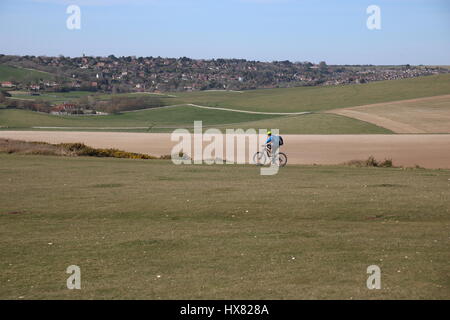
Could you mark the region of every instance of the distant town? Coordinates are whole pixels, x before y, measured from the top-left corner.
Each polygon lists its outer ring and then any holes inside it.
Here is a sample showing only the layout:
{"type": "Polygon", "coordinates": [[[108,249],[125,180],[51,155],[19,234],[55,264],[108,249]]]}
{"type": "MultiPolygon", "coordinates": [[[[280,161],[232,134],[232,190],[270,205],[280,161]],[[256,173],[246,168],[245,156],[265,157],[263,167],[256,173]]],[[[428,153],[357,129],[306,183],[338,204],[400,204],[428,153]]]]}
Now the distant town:
{"type": "Polygon", "coordinates": [[[37,95],[41,92],[53,91],[61,92],[74,90],[111,93],[140,92],[153,92],[158,93],[184,91],[215,90],[242,90],[266,88],[282,88],[302,86],[314,86],[360,84],[375,81],[401,79],[450,72],[450,68],[435,66],[413,66],[409,65],[393,66],[351,65],[329,65],[325,62],[316,63],[306,62],[277,61],[271,62],[250,61],[241,59],[213,59],[209,60],[185,58],[137,57],[132,56],[118,57],[112,55],[105,57],[82,56],[73,58],[63,57],[0,55],[0,64],[42,71],[51,75],[37,79],[33,77],[22,79],[7,79],[1,82],[2,88],[13,88],[19,90],[28,90],[37,95]]]}

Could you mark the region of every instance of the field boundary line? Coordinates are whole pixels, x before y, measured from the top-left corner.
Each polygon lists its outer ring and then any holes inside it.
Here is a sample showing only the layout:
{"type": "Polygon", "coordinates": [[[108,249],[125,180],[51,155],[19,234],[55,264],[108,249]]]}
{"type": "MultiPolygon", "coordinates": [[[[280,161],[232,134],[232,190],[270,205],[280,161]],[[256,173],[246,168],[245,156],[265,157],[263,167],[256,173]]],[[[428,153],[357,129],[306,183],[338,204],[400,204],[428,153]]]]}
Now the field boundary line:
{"type": "Polygon", "coordinates": [[[188,106],[205,109],[216,110],[232,112],[237,112],[251,114],[275,115],[302,115],[314,113],[308,111],[302,112],[286,113],[278,112],[280,113],[274,112],[267,112],[249,111],[245,110],[233,109],[217,107],[202,106],[200,105],[188,103],[183,103],[185,104],[180,104],[165,106],[148,108],[135,110],[123,111],[121,113],[139,112],[141,111],[158,109],[167,108],[180,107],[184,106],[188,106]]]}
{"type": "Polygon", "coordinates": [[[425,131],[417,128],[411,125],[404,123],[396,121],[383,117],[359,111],[347,109],[342,109],[340,110],[334,110],[333,114],[344,116],[366,122],[385,128],[394,132],[395,133],[428,133],[425,131]]]}
{"type": "Polygon", "coordinates": [[[426,101],[435,99],[436,98],[450,98],[450,94],[446,94],[444,95],[428,96],[426,97],[410,99],[400,100],[396,100],[378,103],[361,105],[349,107],[345,107],[333,109],[325,111],[323,112],[329,113],[333,113],[336,111],[354,109],[365,107],[370,107],[383,106],[387,104],[395,104],[393,105],[400,104],[414,102],[426,101]]]}
{"type": "Polygon", "coordinates": [[[124,111],[119,112],[121,113],[127,113],[138,112],[142,111],[158,109],[165,108],[179,107],[183,106],[187,106],[189,104],[179,104],[175,105],[163,106],[155,107],[140,109],[124,111]]]}
{"type": "Polygon", "coordinates": [[[42,126],[34,126],[30,128],[33,129],[68,129],[73,130],[71,129],[87,130],[91,129],[94,130],[119,130],[138,129],[147,129],[150,127],[62,127],[42,126]]]}
{"type": "Polygon", "coordinates": [[[223,111],[236,112],[252,114],[256,114],[275,115],[301,115],[310,114],[313,113],[308,111],[306,112],[301,112],[287,113],[267,112],[248,111],[244,110],[232,109],[227,108],[215,107],[202,106],[194,104],[187,104],[187,105],[199,108],[206,109],[219,110],[223,111]]]}

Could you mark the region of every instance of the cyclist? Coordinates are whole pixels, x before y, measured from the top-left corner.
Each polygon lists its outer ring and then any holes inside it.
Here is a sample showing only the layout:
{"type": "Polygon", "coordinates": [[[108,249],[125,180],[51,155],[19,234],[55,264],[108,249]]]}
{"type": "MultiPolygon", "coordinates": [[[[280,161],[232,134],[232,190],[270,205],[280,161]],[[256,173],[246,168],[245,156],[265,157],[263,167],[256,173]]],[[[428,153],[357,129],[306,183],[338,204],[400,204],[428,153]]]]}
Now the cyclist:
{"type": "Polygon", "coordinates": [[[266,143],[262,145],[265,149],[262,151],[255,153],[253,160],[256,164],[260,165],[264,165],[267,159],[266,154],[271,160],[272,164],[281,166],[285,166],[287,162],[287,156],[283,153],[278,151],[280,146],[284,145],[283,139],[281,136],[273,135],[269,129],[267,132],[267,138],[266,143]]]}
{"type": "Polygon", "coordinates": [[[268,137],[265,144],[270,151],[271,149],[272,154],[276,154],[277,151],[280,145],[280,140],[279,136],[273,135],[272,136],[272,132],[270,130],[266,132],[268,137]],[[274,150],[272,150],[272,146],[274,146],[274,150]]]}

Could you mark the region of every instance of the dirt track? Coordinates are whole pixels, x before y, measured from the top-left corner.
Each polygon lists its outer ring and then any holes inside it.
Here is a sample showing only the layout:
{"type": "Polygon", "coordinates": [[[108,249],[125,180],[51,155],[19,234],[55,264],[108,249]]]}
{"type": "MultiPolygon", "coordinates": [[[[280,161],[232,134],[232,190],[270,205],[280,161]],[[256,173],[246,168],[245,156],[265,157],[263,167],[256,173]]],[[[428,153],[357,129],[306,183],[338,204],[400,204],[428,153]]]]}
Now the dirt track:
{"type": "MultiPolygon", "coordinates": [[[[283,135],[285,142],[282,150],[288,155],[290,164],[339,164],[351,160],[360,159],[366,159],[371,155],[380,160],[387,158],[393,159],[395,165],[410,166],[418,165],[428,168],[445,168],[450,169],[450,134],[414,134],[412,135],[283,135]]],[[[164,133],[156,133],[152,134],[140,133],[98,132],[72,132],[50,131],[0,131],[0,138],[6,138],[31,141],[43,141],[52,143],[71,142],[82,142],[93,147],[115,148],[128,151],[158,155],[170,154],[172,147],[177,143],[170,140],[170,134],[164,133]]]]}

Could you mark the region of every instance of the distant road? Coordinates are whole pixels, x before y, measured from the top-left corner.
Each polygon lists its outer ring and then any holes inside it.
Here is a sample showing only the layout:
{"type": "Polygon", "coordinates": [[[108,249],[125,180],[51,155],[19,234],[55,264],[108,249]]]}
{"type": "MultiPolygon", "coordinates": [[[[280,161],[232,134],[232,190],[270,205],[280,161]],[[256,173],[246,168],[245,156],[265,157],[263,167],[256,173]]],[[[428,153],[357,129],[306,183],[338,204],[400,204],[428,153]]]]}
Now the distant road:
{"type": "MultiPolygon", "coordinates": [[[[284,152],[288,154],[290,164],[339,164],[352,160],[366,160],[370,155],[379,160],[392,159],[395,165],[412,167],[418,165],[427,168],[443,168],[450,169],[450,134],[411,134],[403,135],[283,135],[285,144],[282,148],[284,152]]],[[[170,154],[175,142],[170,141],[170,133],[133,133],[111,132],[72,132],[50,131],[0,131],[0,138],[6,138],[31,141],[42,141],[51,143],[74,142],[82,142],[90,146],[100,148],[115,148],[127,151],[157,155],[163,155],[170,154]]]]}

